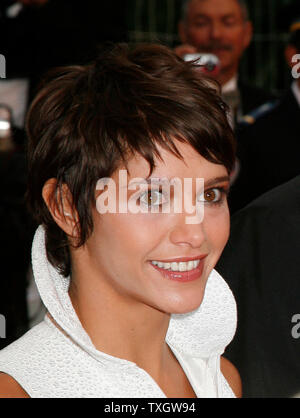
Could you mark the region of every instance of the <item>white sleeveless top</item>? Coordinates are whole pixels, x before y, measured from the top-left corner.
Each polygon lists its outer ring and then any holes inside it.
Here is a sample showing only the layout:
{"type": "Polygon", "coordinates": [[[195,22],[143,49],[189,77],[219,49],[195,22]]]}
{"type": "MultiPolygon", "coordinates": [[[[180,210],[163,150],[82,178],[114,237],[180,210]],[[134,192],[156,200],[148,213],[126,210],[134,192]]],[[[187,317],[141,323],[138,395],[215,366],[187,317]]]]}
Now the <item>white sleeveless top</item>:
{"type": "MultiPolygon", "coordinates": [[[[48,312],[43,321],[28,332],[24,336],[0,351],[0,371],[10,375],[20,384],[30,397],[41,398],[166,398],[165,394],[147,372],[132,362],[111,356],[96,349],[88,335],[83,328],[74,310],[68,294],[69,278],[62,277],[48,261],[46,254],[44,229],[40,225],[33,241],[32,256],[33,271],[39,292],[48,312]]],[[[181,365],[197,397],[235,397],[220,369],[220,357],[232,339],[236,329],[236,306],[234,298],[226,283],[214,269],[209,276],[202,305],[195,312],[179,315],[172,315],[166,337],[166,341],[181,365]]]]}

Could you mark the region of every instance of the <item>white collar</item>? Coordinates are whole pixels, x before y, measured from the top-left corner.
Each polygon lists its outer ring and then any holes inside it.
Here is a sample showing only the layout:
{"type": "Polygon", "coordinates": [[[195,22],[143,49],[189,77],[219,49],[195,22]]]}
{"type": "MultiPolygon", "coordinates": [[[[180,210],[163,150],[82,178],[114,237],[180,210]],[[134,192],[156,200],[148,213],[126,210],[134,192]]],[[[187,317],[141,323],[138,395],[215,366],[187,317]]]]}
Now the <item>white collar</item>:
{"type": "MultiPolygon", "coordinates": [[[[236,331],[237,315],[235,300],[227,284],[217,272],[213,270],[208,280],[203,301],[201,305],[196,311],[181,315],[172,315],[166,337],[166,341],[178,351],[185,354],[196,357],[207,358],[214,354],[222,355],[226,347],[231,341],[236,331]]],[[[85,351],[98,361],[125,365],[131,362],[108,355],[97,350],[79,320],[72,305],[68,292],[70,279],[62,276],[49,262],[46,255],[45,242],[45,229],[41,226],[37,229],[34,239],[32,249],[32,267],[38,290],[44,304],[55,321],[71,339],[85,351]]]]}
{"type": "Polygon", "coordinates": [[[222,86],[222,94],[237,90],[238,84],[238,76],[236,75],[233,77],[226,83],[222,86]]]}
{"type": "Polygon", "coordinates": [[[297,81],[295,81],[293,82],[291,87],[295,98],[299,106],[300,106],[300,89],[297,81]]]}

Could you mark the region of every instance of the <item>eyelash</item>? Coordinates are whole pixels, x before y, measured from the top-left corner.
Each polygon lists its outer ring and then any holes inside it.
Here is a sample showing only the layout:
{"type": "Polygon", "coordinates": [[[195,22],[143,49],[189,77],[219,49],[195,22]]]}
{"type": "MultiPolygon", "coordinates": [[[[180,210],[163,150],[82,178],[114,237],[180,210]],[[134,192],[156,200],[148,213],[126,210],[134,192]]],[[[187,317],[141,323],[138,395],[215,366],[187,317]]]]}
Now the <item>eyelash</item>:
{"type": "Polygon", "coordinates": [[[157,205],[149,205],[146,203],[142,202],[142,198],[145,196],[147,196],[151,198],[155,193],[160,193],[162,197],[162,200],[165,197],[161,190],[153,190],[149,189],[140,195],[139,200],[142,204],[145,204],[149,207],[154,206],[162,206],[162,205],[167,202],[161,202],[157,205]]]}
{"type": "MultiPolygon", "coordinates": [[[[221,187],[213,187],[215,188],[210,188],[205,190],[202,194],[203,194],[216,190],[220,193],[220,197],[215,201],[204,201],[204,204],[205,203],[212,206],[216,206],[221,205],[224,201],[225,198],[227,198],[229,191],[227,188],[221,187]]],[[[162,205],[167,202],[163,202],[163,201],[156,205],[148,205],[144,202],[142,202],[142,198],[147,195],[149,197],[151,197],[151,194],[158,193],[160,193],[162,197],[162,201],[164,197],[167,199],[166,197],[161,190],[152,190],[150,189],[145,192],[139,197],[139,201],[143,204],[145,204],[149,207],[154,206],[162,206],[162,205]]]]}
{"type": "Polygon", "coordinates": [[[223,187],[213,187],[215,188],[211,188],[204,191],[203,194],[216,190],[220,193],[220,196],[218,200],[214,201],[206,201],[203,203],[209,204],[207,205],[217,206],[222,204],[227,197],[229,193],[229,191],[227,188],[223,187]]]}

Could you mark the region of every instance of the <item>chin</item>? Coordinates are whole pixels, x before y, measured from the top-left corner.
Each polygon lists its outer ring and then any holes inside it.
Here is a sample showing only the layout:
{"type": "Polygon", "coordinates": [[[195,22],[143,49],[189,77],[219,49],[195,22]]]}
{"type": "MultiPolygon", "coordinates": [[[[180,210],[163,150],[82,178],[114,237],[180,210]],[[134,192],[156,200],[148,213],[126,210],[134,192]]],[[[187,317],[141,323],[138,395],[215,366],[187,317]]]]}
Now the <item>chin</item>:
{"type": "Polygon", "coordinates": [[[196,310],[200,307],[204,297],[204,293],[195,297],[195,295],[190,295],[189,299],[188,297],[178,297],[171,300],[165,307],[164,311],[170,314],[184,314],[192,312],[196,310]]]}

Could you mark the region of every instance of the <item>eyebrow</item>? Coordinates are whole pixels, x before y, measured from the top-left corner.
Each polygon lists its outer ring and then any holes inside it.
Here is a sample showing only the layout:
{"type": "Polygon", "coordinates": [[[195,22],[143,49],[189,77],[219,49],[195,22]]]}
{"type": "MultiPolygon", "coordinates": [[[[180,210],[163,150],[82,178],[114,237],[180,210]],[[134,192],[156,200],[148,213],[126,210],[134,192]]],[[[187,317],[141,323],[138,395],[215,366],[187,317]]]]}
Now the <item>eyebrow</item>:
{"type": "Polygon", "coordinates": [[[226,182],[230,183],[230,177],[228,176],[223,176],[221,177],[217,177],[213,179],[211,179],[205,182],[205,187],[209,187],[213,186],[217,184],[226,182]]]}
{"type": "MultiPolygon", "coordinates": [[[[228,176],[220,176],[222,177],[218,177],[205,181],[205,187],[210,187],[220,183],[228,182],[229,184],[230,180],[230,177],[228,176]]],[[[145,183],[150,184],[160,183],[164,181],[166,181],[170,182],[170,180],[173,180],[166,177],[161,178],[153,177],[148,178],[144,179],[140,182],[134,182],[131,184],[141,184],[145,183]]]]}
{"type": "MultiPolygon", "coordinates": [[[[193,17],[195,20],[200,19],[210,19],[212,18],[208,15],[203,13],[199,13],[197,14],[193,17]]],[[[236,14],[234,13],[227,13],[225,14],[220,16],[222,19],[232,17],[236,17],[236,14]]]]}
{"type": "Polygon", "coordinates": [[[139,181],[134,181],[133,183],[130,179],[129,183],[133,185],[140,184],[160,184],[163,182],[167,182],[171,180],[170,179],[166,177],[161,178],[153,177],[149,177],[145,179],[144,178],[139,181]]]}

